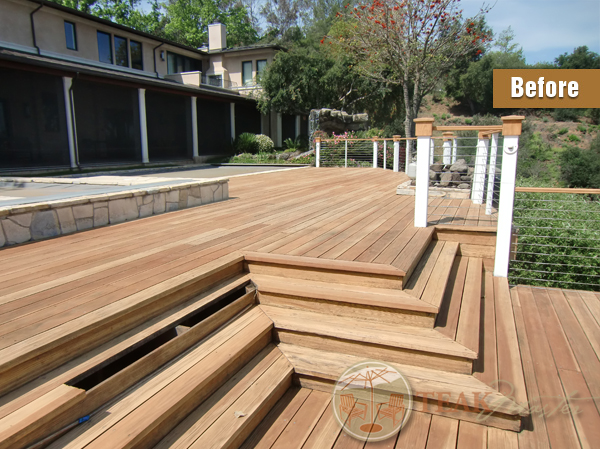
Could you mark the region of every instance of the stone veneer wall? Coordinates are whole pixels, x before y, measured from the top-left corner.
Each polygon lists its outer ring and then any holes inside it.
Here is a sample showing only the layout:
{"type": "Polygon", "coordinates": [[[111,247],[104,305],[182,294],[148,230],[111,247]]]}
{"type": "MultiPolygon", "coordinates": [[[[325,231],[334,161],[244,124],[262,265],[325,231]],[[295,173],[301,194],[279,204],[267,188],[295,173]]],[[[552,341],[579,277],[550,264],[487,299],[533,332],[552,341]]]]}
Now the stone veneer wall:
{"type": "Polygon", "coordinates": [[[80,197],[69,199],[4,207],[0,208],[0,247],[38,240],[128,221],[228,199],[228,179],[182,183],[176,185],[145,188],[135,188],[131,191],[80,197]]]}

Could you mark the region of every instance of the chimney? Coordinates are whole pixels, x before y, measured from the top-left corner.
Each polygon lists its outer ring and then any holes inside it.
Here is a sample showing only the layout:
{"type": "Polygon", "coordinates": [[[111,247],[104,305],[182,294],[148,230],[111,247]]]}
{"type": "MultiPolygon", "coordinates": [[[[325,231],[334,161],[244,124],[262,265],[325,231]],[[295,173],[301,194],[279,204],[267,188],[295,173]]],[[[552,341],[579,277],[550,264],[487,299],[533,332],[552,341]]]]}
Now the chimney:
{"type": "Polygon", "coordinates": [[[215,23],[208,26],[209,40],[208,50],[211,51],[221,50],[227,48],[226,41],[226,25],[219,23],[215,23]]]}

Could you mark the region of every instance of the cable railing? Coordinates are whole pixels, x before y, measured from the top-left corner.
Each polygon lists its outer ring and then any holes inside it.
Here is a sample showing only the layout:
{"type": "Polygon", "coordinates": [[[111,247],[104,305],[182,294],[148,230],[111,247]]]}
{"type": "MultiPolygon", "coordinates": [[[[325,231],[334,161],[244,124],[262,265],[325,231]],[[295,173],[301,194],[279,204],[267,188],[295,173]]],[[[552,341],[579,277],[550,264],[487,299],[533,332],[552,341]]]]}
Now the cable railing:
{"type": "Polygon", "coordinates": [[[509,270],[509,281],[513,284],[524,284],[536,286],[600,291],[600,189],[567,189],[516,187],[515,194],[513,224],[513,239],[511,247],[511,258],[509,270]]]}

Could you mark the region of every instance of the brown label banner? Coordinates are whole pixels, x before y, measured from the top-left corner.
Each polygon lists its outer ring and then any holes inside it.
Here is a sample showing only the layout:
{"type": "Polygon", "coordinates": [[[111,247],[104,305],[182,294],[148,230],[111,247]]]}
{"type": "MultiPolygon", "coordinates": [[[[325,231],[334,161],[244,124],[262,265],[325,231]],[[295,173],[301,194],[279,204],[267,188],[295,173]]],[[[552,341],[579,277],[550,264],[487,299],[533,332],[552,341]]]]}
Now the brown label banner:
{"type": "Polygon", "coordinates": [[[596,69],[497,69],[493,71],[493,108],[600,108],[600,70],[596,69]]]}

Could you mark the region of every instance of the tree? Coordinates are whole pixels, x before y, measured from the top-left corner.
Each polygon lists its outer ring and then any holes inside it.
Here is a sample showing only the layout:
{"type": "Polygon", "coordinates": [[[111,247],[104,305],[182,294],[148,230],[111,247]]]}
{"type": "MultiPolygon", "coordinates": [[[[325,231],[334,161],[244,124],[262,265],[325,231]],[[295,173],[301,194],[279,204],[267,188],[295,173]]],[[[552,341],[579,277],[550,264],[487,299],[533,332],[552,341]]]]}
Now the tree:
{"type": "Polygon", "coordinates": [[[510,25],[509,27],[501,32],[498,37],[496,41],[495,46],[501,53],[510,54],[515,54],[519,56],[519,57],[523,57],[523,50],[518,43],[514,42],[515,38],[515,34],[510,25]]]}
{"type": "Polygon", "coordinates": [[[560,157],[561,165],[561,175],[563,180],[569,187],[580,188],[600,188],[600,135],[599,133],[593,141],[592,141],[588,150],[583,150],[577,147],[568,147],[562,152],[560,157]]]}
{"type": "Polygon", "coordinates": [[[333,28],[327,40],[336,46],[341,52],[349,54],[359,63],[356,69],[364,76],[375,80],[401,85],[403,89],[405,113],[405,130],[407,138],[412,136],[413,119],[417,116],[423,97],[434,89],[443,75],[451,69],[456,59],[470,53],[477,44],[488,41],[488,36],[477,33],[475,29],[475,22],[488,11],[481,10],[475,18],[463,22],[462,13],[458,8],[459,0],[373,0],[372,3],[359,5],[351,10],[333,28]]]}
{"type": "Polygon", "coordinates": [[[266,0],[261,9],[261,13],[271,30],[276,30],[276,35],[280,37],[284,36],[290,29],[299,25],[299,19],[301,14],[304,10],[305,4],[303,0],[266,0]]]}
{"type": "Polygon", "coordinates": [[[600,69],[600,55],[589,50],[588,46],[581,46],[577,48],[570,54],[565,53],[554,60],[559,69],[600,69]]]}
{"type": "Polygon", "coordinates": [[[49,0],[58,4],[87,13],[92,13],[91,7],[95,4],[97,0],[49,0]]]}

